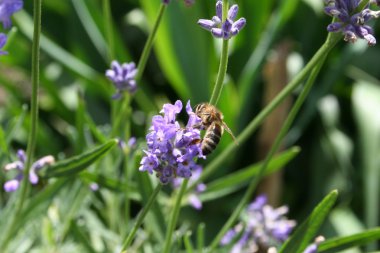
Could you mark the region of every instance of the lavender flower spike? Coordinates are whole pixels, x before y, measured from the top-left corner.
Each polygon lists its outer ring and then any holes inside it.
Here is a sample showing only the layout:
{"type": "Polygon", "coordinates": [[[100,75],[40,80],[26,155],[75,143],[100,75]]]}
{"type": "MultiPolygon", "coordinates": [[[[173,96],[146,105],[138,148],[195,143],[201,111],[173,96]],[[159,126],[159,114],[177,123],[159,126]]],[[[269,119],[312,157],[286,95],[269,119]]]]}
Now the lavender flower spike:
{"type": "Polygon", "coordinates": [[[117,61],[112,61],[111,65],[111,69],[108,69],[105,74],[108,79],[113,82],[113,83],[117,90],[117,93],[112,96],[113,99],[119,99],[122,95],[123,92],[126,91],[132,94],[137,90],[137,84],[135,79],[136,73],[137,75],[137,70],[134,62],[121,64],[117,61]]]}
{"type": "MultiPolygon", "coordinates": [[[[259,195],[252,204],[251,203],[241,217],[241,222],[232,229],[228,231],[220,243],[223,245],[229,244],[238,234],[242,236],[233,247],[231,252],[248,252],[252,253],[259,252],[268,252],[267,250],[271,247],[276,246],[286,240],[289,236],[296,224],[294,220],[288,220],[284,215],[288,212],[288,208],[284,206],[275,209],[267,204],[266,205],[267,200],[264,195],[259,195]]],[[[271,248],[269,252],[276,252],[275,248],[271,248]]]]}
{"type": "Polygon", "coordinates": [[[218,38],[222,38],[225,40],[227,40],[238,34],[242,30],[246,23],[246,18],[241,18],[236,21],[234,21],[237,15],[238,9],[238,5],[232,5],[229,10],[226,19],[223,23],[222,18],[223,2],[220,0],[218,0],[216,4],[216,14],[211,20],[205,19],[199,19],[198,24],[203,28],[211,32],[214,37],[218,38]]]}
{"type": "MultiPolygon", "coordinates": [[[[19,159],[20,160],[5,165],[4,170],[6,171],[17,170],[18,172],[15,178],[4,183],[4,190],[7,192],[11,192],[17,190],[23,177],[23,171],[25,166],[26,160],[26,155],[24,151],[22,150],[18,150],[17,155],[19,159]]],[[[30,183],[34,184],[38,184],[39,179],[37,174],[39,170],[48,165],[54,164],[55,160],[53,156],[49,155],[49,156],[42,157],[42,158],[33,163],[29,171],[29,179],[30,183]]]]}
{"type": "Polygon", "coordinates": [[[378,18],[380,15],[380,11],[373,11],[369,9],[369,4],[366,5],[363,10],[359,11],[357,9],[363,0],[325,0],[326,6],[324,10],[327,15],[337,18],[338,21],[328,25],[327,30],[330,32],[341,32],[344,36],[344,40],[353,43],[357,41],[357,38],[365,39],[368,43],[371,46],[376,44],[376,39],[373,35],[373,31],[371,27],[365,24],[370,20],[374,18],[378,18]]]}
{"type": "Polygon", "coordinates": [[[4,23],[3,24],[4,29],[7,29],[11,27],[12,23],[10,18],[13,14],[14,13],[22,9],[23,7],[23,1],[21,0],[1,0],[0,3],[0,22],[4,23]]]}
{"type": "Polygon", "coordinates": [[[201,139],[199,127],[197,127],[202,120],[193,112],[189,100],[186,106],[186,111],[189,116],[188,124],[182,128],[176,119],[176,115],[182,110],[182,102],[178,100],[175,104],[164,104],[163,108],[161,111],[164,115],[157,115],[152,118],[152,124],[146,137],[148,150],[144,150],[145,154],[141,161],[139,171],[146,171],[151,174],[154,172],[162,184],[167,184],[177,177],[188,178],[192,176],[194,170],[197,166],[194,160],[196,158],[203,158],[199,140],[201,139]]]}
{"type": "Polygon", "coordinates": [[[9,53],[5,51],[3,51],[1,50],[4,46],[5,45],[7,40],[7,36],[5,34],[1,33],[0,32],[0,55],[5,55],[9,53]]]}

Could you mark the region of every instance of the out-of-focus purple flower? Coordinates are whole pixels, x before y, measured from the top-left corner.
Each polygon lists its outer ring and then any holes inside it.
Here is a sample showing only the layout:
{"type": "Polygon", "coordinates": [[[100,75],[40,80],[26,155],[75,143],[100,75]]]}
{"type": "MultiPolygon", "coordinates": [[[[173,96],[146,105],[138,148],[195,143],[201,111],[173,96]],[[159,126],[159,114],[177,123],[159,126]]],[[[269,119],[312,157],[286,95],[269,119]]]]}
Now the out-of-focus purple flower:
{"type": "Polygon", "coordinates": [[[10,28],[12,24],[11,20],[11,16],[16,12],[22,9],[23,7],[23,1],[21,0],[0,0],[0,22],[4,23],[3,24],[4,29],[6,29],[10,28]]]}
{"type": "Polygon", "coordinates": [[[223,22],[222,18],[223,2],[220,0],[218,0],[216,4],[216,14],[211,20],[207,19],[199,19],[198,24],[203,28],[211,32],[214,37],[219,38],[223,38],[225,41],[236,35],[242,30],[246,23],[246,18],[241,18],[236,21],[234,21],[237,15],[238,9],[238,5],[236,4],[231,6],[228,12],[227,19],[223,22]]]}
{"type": "Polygon", "coordinates": [[[185,128],[181,127],[178,121],[176,121],[176,116],[182,109],[182,102],[178,100],[173,104],[164,104],[163,108],[161,111],[165,116],[159,115],[153,116],[152,120],[152,124],[146,137],[148,150],[144,150],[145,154],[141,161],[139,171],[148,171],[151,175],[154,171],[162,184],[167,184],[177,177],[188,178],[192,176],[194,169],[198,167],[194,160],[196,158],[206,158],[202,155],[200,143],[200,131],[196,126],[202,121],[192,110],[189,100],[186,106],[186,111],[189,116],[188,123],[185,128]]]}
{"type": "Polygon", "coordinates": [[[330,32],[342,32],[344,36],[344,40],[352,43],[356,42],[357,38],[365,39],[368,43],[368,45],[376,45],[376,39],[373,35],[373,29],[365,23],[374,18],[378,18],[380,15],[380,11],[373,11],[369,9],[369,3],[361,10],[356,10],[362,1],[363,0],[325,0],[326,6],[324,10],[329,16],[336,17],[338,21],[332,23],[327,26],[327,30],[330,32]]]}
{"type": "MultiPolygon", "coordinates": [[[[4,183],[4,190],[7,192],[11,192],[17,190],[23,177],[23,171],[25,166],[26,160],[26,155],[24,151],[22,150],[18,150],[17,155],[19,159],[20,160],[5,165],[4,170],[6,171],[10,171],[16,169],[18,172],[15,178],[4,183]]],[[[54,164],[55,160],[53,156],[49,155],[41,158],[32,164],[32,165],[29,171],[29,180],[31,184],[37,184],[39,180],[38,175],[37,176],[38,171],[44,167],[44,166],[54,164]]]]}
{"type": "Polygon", "coordinates": [[[96,183],[94,182],[90,184],[89,187],[93,192],[94,190],[94,192],[99,190],[99,185],[96,183]]]}
{"type": "Polygon", "coordinates": [[[1,50],[4,46],[5,45],[7,40],[7,36],[5,34],[1,33],[0,32],[0,55],[4,55],[9,53],[5,51],[3,51],[1,50]]]}
{"type": "Polygon", "coordinates": [[[318,251],[318,245],[324,241],[325,241],[325,238],[322,236],[318,236],[317,238],[316,236],[314,243],[310,245],[305,249],[303,253],[317,253],[318,251]]]}
{"type": "Polygon", "coordinates": [[[119,99],[122,95],[123,92],[126,91],[132,94],[137,90],[137,84],[135,79],[136,73],[137,75],[137,70],[134,62],[120,64],[118,61],[114,60],[111,64],[111,69],[108,69],[105,74],[108,79],[112,81],[114,85],[117,90],[117,93],[112,96],[113,99],[119,99]]]}
{"type": "Polygon", "coordinates": [[[241,234],[241,236],[230,252],[254,253],[260,251],[258,250],[265,251],[273,246],[277,246],[286,240],[289,236],[296,224],[295,220],[288,220],[284,215],[289,211],[285,205],[275,209],[271,206],[266,204],[268,199],[263,195],[259,195],[253,203],[251,203],[243,214],[240,223],[228,232],[221,241],[221,245],[227,245],[234,239],[236,234],[241,234]]]}
{"type": "MultiPolygon", "coordinates": [[[[198,183],[200,184],[197,184],[194,191],[193,192],[189,194],[188,199],[190,205],[194,208],[198,210],[202,209],[202,203],[199,197],[200,193],[204,192],[206,190],[207,186],[203,183],[198,183]]],[[[198,165],[195,165],[192,172],[193,172],[191,177],[189,180],[189,184],[191,184],[200,178],[201,174],[203,170],[202,166],[198,165]]],[[[173,181],[173,187],[177,188],[182,184],[183,180],[182,178],[174,178],[173,181]]]]}
{"type": "Polygon", "coordinates": [[[131,137],[128,141],[127,143],[128,147],[133,148],[136,146],[137,141],[136,137],[131,137]]]}

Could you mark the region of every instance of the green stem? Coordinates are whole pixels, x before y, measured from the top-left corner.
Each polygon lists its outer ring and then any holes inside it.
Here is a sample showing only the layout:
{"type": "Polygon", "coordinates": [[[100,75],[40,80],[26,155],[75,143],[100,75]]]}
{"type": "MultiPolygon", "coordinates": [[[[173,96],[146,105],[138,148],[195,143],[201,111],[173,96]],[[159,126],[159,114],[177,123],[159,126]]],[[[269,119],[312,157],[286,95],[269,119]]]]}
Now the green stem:
{"type": "Polygon", "coordinates": [[[141,225],[144,219],[150,208],[154,202],[156,198],[162,187],[162,185],[160,184],[158,184],[152,194],[148,200],[148,201],[139,214],[137,218],[136,222],[128,236],[124,242],[121,251],[121,253],[127,253],[126,249],[130,244],[134,238],[134,236],[138,229],[141,225]]]}
{"type": "Polygon", "coordinates": [[[149,55],[153,45],[154,40],[156,35],[164,13],[166,9],[166,5],[165,4],[161,4],[153,29],[150,34],[145,45],[141,56],[137,67],[136,81],[140,80],[144,71],[149,55]]]}
{"type": "MultiPolygon", "coordinates": [[[[242,132],[237,138],[237,142],[241,144],[245,142],[272,111],[283,102],[285,98],[291,94],[302,82],[306,77],[307,75],[329,52],[341,38],[343,36],[330,33],[326,41],[316,53],[308,63],[290,83],[257,115],[242,132]]],[[[221,154],[214,159],[204,170],[200,177],[192,183],[188,189],[189,191],[193,189],[198,183],[205,180],[209,176],[224,163],[227,158],[230,157],[230,154],[239,147],[234,143],[232,143],[224,149],[221,154]]]]}
{"type": "MultiPolygon", "coordinates": [[[[216,105],[220,97],[222,91],[224,79],[226,74],[228,63],[228,51],[229,39],[225,40],[223,40],[221,57],[220,60],[219,68],[216,80],[211,97],[209,103],[215,105],[216,105]]],[[[223,21],[225,21],[227,16],[228,10],[228,0],[223,0],[223,8],[222,17],[223,21]]]]}
{"type": "Polygon", "coordinates": [[[106,33],[106,35],[108,43],[108,60],[110,61],[114,59],[115,59],[114,37],[113,35],[112,16],[111,11],[110,0],[103,0],[103,5],[104,25],[106,33]]]}
{"type": "Polygon", "coordinates": [[[174,208],[172,213],[171,218],[169,221],[168,229],[166,235],[165,243],[163,253],[169,253],[171,244],[172,242],[172,235],[176,226],[179,213],[181,204],[182,198],[184,194],[188,183],[188,179],[185,179],[182,184],[177,196],[174,208]]]}
{"type": "Polygon", "coordinates": [[[230,217],[214,239],[208,249],[209,251],[213,251],[217,246],[224,235],[228,230],[232,226],[248,203],[256,187],[263,175],[269,163],[273,156],[278,150],[285,136],[292,124],[297,114],[314,83],[315,80],[324,62],[326,55],[324,55],[313,69],[304,88],[301,93],[297,99],[288,116],[284,124],[276,138],[275,141],[265,159],[257,175],[251,182],[248,187],[243,197],[234,211],[230,217]]]}
{"type": "Polygon", "coordinates": [[[228,62],[228,48],[229,40],[223,40],[222,51],[219,68],[217,77],[210,101],[210,104],[216,105],[220,97],[222,91],[224,79],[226,74],[228,62]]]}
{"type": "Polygon", "coordinates": [[[5,228],[4,242],[0,244],[2,249],[4,252],[10,240],[14,228],[18,218],[22,211],[26,197],[27,197],[29,188],[29,173],[33,158],[36,142],[36,137],[38,125],[38,101],[39,79],[39,55],[41,27],[41,12],[42,0],[34,0],[33,12],[34,14],[34,30],[32,46],[32,61],[31,66],[32,84],[31,107],[30,115],[31,121],[30,131],[29,131],[27,147],[27,157],[24,169],[24,179],[22,180],[19,199],[15,206],[15,210],[10,218],[9,227],[5,228]]]}

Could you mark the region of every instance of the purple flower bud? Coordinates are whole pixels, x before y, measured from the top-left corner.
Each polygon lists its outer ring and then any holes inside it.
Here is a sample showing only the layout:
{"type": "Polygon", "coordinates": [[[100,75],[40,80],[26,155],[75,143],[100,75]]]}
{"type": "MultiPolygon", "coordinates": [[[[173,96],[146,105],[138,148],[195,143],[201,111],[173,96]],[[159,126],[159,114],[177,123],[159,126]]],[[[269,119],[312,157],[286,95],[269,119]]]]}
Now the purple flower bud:
{"type": "Polygon", "coordinates": [[[228,12],[228,16],[227,14],[228,19],[234,20],[236,17],[238,10],[239,9],[237,4],[236,4],[232,6],[231,6],[228,12]]]}
{"type": "Polygon", "coordinates": [[[215,22],[212,20],[203,19],[199,19],[197,23],[203,28],[207,30],[211,30],[215,25],[215,22]]]}
{"type": "Polygon", "coordinates": [[[238,21],[234,22],[237,15],[238,9],[238,5],[232,5],[228,11],[226,20],[223,21],[222,18],[223,2],[220,0],[218,0],[216,4],[216,15],[210,20],[205,19],[201,19],[197,22],[201,27],[211,32],[215,38],[222,38],[225,40],[227,40],[238,34],[243,27],[245,26],[246,22],[245,18],[240,18],[238,21]]]}
{"type": "Polygon", "coordinates": [[[216,4],[216,16],[220,19],[218,20],[222,20],[223,4],[224,3],[220,0],[218,0],[216,4]]]}
{"type": "Polygon", "coordinates": [[[4,0],[0,1],[0,22],[4,23],[3,24],[4,29],[6,29],[10,28],[12,24],[11,19],[10,17],[16,12],[22,9],[23,7],[23,1],[21,0],[4,0]]]}
{"type": "MultiPolygon", "coordinates": [[[[20,182],[23,178],[24,169],[27,157],[26,156],[25,152],[22,150],[18,150],[17,153],[19,160],[5,165],[4,169],[7,171],[14,170],[14,169],[18,171],[18,172],[15,178],[6,182],[4,186],[5,191],[9,192],[17,190],[20,184],[20,182]]],[[[30,167],[28,179],[31,184],[36,184],[40,181],[37,174],[39,170],[45,166],[53,164],[55,161],[54,157],[49,155],[41,158],[32,164],[31,169],[30,167]]]]}
{"type": "Polygon", "coordinates": [[[7,192],[12,192],[17,190],[19,186],[20,182],[19,180],[15,179],[11,180],[10,180],[6,182],[5,182],[4,186],[4,190],[7,192]]]}
{"type": "Polygon", "coordinates": [[[327,15],[334,17],[339,21],[335,22],[328,25],[327,30],[330,32],[341,32],[344,36],[344,40],[352,43],[356,42],[357,38],[365,39],[368,43],[368,45],[376,45],[376,40],[373,34],[373,30],[366,25],[365,23],[374,18],[378,18],[380,15],[380,11],[373,11],[369,9],[369,5],[366,5],[363,10],[357,11],[357,9],[361,3],[361,0],[329,0],[325,1],[326,5],[327,5],[324,10],[327,15]]]}
{"type": "Polygon", "coordinates": [[[120,65],[120,63],[116,61],[112,61],[111,65],[111,69],[106,70],[105,76],[113,83],[117,91],[112,97],[113,99],[117,99],[121,97],[124,91],[126,91],[132,94],[137,90],[137,84],[135,80],[135,77],[137,73],[137,69],[136,68],[135,63],[131,62],[132,63],[124,63],[120,65]]]}

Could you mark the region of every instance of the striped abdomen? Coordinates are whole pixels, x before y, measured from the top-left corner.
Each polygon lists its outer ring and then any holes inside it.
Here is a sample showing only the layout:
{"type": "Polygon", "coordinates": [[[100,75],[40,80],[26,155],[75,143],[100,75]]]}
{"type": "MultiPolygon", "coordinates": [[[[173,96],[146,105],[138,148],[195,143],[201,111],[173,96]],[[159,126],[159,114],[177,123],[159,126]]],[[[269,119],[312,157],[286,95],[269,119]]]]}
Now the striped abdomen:
{"type": "Polygon", "coordinates": [[[223,133],[223,127],[219,124],[215,122],[213,122],[206,130],[205,136],[204,137],[202,141],[201,147],[203,155],[207,155],[211,153],[216,147],[219,142],[221,137],[223,133]]]}

